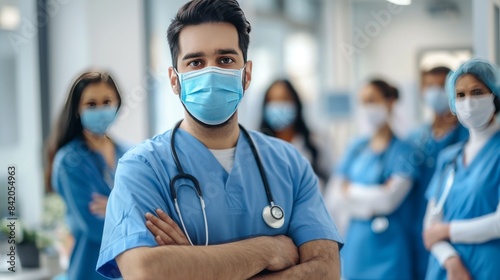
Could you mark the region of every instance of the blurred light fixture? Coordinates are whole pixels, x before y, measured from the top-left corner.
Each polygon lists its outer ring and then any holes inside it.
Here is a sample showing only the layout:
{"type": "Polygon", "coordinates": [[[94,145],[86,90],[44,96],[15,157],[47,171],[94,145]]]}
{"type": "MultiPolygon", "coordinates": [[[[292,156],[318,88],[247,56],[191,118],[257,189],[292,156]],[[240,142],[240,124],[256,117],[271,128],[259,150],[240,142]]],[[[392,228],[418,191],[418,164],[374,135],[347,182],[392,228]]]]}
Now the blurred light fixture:
{"type": "Polygon", "coordinates": [[[411,0],[387,0],[387,1],[397,5],[409,5],[411,4],[411,0]]]}
{"type": "Polygon", "coordinates": [[[13,30],[17,29],[18,26],[20,21],[20,14],[19,10],[16,6],[6,5],[1,7],[0,8],[0,29],[13,30]]]}

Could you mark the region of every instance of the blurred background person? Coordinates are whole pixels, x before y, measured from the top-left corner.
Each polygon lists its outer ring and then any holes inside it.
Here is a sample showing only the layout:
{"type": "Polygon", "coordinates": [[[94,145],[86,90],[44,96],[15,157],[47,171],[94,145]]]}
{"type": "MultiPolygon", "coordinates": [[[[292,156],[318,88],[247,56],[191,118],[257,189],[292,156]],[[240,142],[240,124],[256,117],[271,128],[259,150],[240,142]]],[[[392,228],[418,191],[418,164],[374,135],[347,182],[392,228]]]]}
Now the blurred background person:
{"type": "Polygon", "coordinates": [[[496,279],[500,274],[500,266],[494,261],[500,255],[500,126],[494,117],[500,111],[500,70],[489,62],[477,59],[472,59],[462,64],[447,80],[447,91],[452,112],[456,114],[461,124],[469,130],[470,136],[466,143],[459,143],[443,150],[439,157],[435,174],[430,184],[427,194],[429,202],[426,214],[424,238],[426,248],[430,249],[431,254],[426,279],[496,279]]]}
{"type": "Polygon", "coordinates": [[[74,238],[74,244],[67,273],[68,279],[105,279],[97,273],[95,269],[100,247],[108,197],[113,187],[114,175],[118,160],[126,152],[126,147],[108,136],[106,132],[115,119],[121,104],[121,97],[114,79],[106,72],[86,72],[77,78],[72,86],[57,125],[53,131],[49,144],[48,153],[49,163],[47,172],[48,180],[65,201],[67,210],[66,219],[70,231],[74,238]]]}
{"type": "Polygon", "coordinates": [[[425,214],[427,202],[425,198],[425,192],[434,172],[439,152],[448,146],[456,143],[465,141],[468,137],[468,131],[459,123],[457,118],[450,111],[448,97],[445,90],[445,86],[446,78],[450,71],[449,67],[439,66],[423,73],[422,78],[422,97],[426,106],[432,110],[434,117],[432,123],[426,123],[410,134],[408,141],[415,146],[415,154],[410,159],[415,160],[419,170],[419,175],[416,179],[412,191],[413,203],[416,203],[413,207],[415,221],[413,234],[415,261],[412,274],[417,276],[416,279],[424,279],[428,261],[428,253],[424,246],[422,237],[423,223],[423,218],[425,214]]]}
{"type": "Polygon", "coordinates": [[[392,111],[399,95],[398,90],[382,80],[373,80],[361,89],[360,95],[361,105],[359,115],[369,132],[369,136],[358,139],[348,149],[338,168],[334,179],[329,182],[326,197],[327,206],[331,213],[348,211],[349,221],[345,237],[345,245],[341,252],[343,279],[412,279],[410,270],[412,262],[410,243],[414,242],[409,235],[410,225],[416,221],[412,217],[407,197],[416,174],[416,169],[406,158],[412,151],[411,146],[396,137],[389,126],[392,111]]]}
{"type": "Polygon", "coordinates": [[[330,159],[328,159],[328,153],[320,149],[317,138],[313,134],[307,125],[303,113],[303,104],[298,93],[289,80],[285,79],[281,79],[273,82],[266,91],[264,97],[262,114],[260,126],[260,131],[268,135],[276,137],[288,142],[295,146],[305,158],[309,160],[312,166],[314,171],[319,178],[323,186],[328,179],[328,175],[330,159]]]}

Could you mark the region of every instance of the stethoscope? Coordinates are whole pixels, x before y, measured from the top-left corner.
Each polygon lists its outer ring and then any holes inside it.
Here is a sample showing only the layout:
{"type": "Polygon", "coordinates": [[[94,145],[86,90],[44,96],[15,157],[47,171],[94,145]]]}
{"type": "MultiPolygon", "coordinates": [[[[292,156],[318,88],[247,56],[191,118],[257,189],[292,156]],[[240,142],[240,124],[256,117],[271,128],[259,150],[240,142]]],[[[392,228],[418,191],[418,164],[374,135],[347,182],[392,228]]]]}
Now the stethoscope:
{"type": "MultiPolygon", "coordinates": [[[[182,121],[182,120],[176,124],[171,133],[171,147],[173,159],[179,173],[171,179],[170,185],[170,189],[175,208],[186,236],[191,245],[193,245],[184,223],[177,199],[177,194],[175,184],[179,179],[185,179],[192,182],[200,203],[204,220],[205,234],[205,246],[208,245],[209,236],[208,233],[208,223],[206,215],[205,204],[199,182],[193,175],[184,172],[184,170],[181,165],[175,148],[175,135],[182,121]]],[[[239,125],[239,127],[248,140],[253,155],[256,161],[263,183],[269,205],[265,206],[262,212],[262,216],[264,221],[269,227],[277,229],[283,227],[285,214],[283,209],[279,206],[275,204],[261,160],[256,147],[250,135],[243,126],[239,125]]]]}
{"type": "Polygon", "coordinates": [[[455,156],[452,161],[447,164],[443,172],[441,173],[438,184],[439,188],[436,193],[436,202],[435,206],[430,209],[430,213],[432,217],[437,217],[442,214],[443,208],[446,201],[453,185],[457,168],[457,162],[460,155],[463,149],[463,146],[455,156]],[[449,172],[449,174],[447,177],[446,182],[443,190],[443,175],[449,172]],[[437,198],[441,190],[443,191],[439,198],[437,198]]]}
{"type": "MultiPolygon", "coordinates": [[[[374,233],[382,233],[386,231],[388,229],[389,225],[389,219],[385,216],[378,216],[373,218],[370,225],[371,229],[374,233]]],[[[379,177],[383,177],[383,170],[384,166],[387,166],[387,157],[388,151],[384,151],[379,160],[378,166],[379,164],[380,169],[379,173],[380,173],[379,177]]],[[[358,156],[362,154],[364,149],[368,146],[367,145],[365,146],[361,146],[356,152],[358,156]]]]}

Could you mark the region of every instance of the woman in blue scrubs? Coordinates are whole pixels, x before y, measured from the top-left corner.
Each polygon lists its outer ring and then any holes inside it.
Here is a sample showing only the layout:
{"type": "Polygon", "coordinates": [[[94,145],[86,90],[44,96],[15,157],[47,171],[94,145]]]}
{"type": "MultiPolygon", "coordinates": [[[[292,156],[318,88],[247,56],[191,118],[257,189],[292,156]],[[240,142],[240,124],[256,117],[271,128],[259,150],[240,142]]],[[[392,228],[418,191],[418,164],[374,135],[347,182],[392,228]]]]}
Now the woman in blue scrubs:
{"type": "Polygon", "coordinates": [[[457,116],[459,120],[470,132],[470,139],[464,144],[457,144],[446,149],[440,154],[436,170],[427,193],[429,201],[426,213],[424,237],[425,246],[431,251],[427,273],[427,279],[496,279],[500,276],[500,267],[497,260],[500,255],[500,128],[495,118],[500,108],[500,72],[498,68],[486,61],[473,59],[463,64],[447,78],[447,90],[451,109],[457,116]]]}
{"type": "Polygon", "coordinates": [[[113,186],[114,174],[118,160],[126,151],[125,147],[107,136],[106,131],[114,120],[121,103],[121,98],[116,85],[111,76],[103,72],[86,72],[76,79],[72,87],[56,128],[53,133],[48,151],[49,164],[48,179],[52,186],[64,199],[67,209],[66,217],[69,228],[75,240],[67,273],[68,279],[105,279],[97,273],[95,269],[101,242],[107,199],[113,186]]]}
{"type": "Polygon", "coordinates": [[[328,156],[328,152],[320,149],[317,140],[311,132],[305,121],[303,111],[303,104],[298,93],[289,80],[285,79],[275,81],[270,85],[265,94],[262,109],[262,114],[260,126],[260,131],[267,135],[273,136],[288,142],[295,146],[310,162],[314,171],[321,181],[325,183],[328,179],[330,166],[330,160],[328,156]]]}
{"type": "Polygon", "coordinates": [[[412,185],[416,170],[408,158],[412,150],[410,146],[396,137],[389,126],[389,121],[394,105],[398,98],[398,90],[383,81],[375,80],[366,85],[361,91],[361,106],[359,115],[370,135],[357,140],[350,146],[339,167],[327,199],[336,211],[347,211],[350,218],[346,232],[345,245],[341,253],[344,279],[411,279],[410,269],[411,265],[410,243],[409,230],[412,222],[407,201],[407,197],[412,185]]]}
{"type": "Polygon", "coordinates": [[[411,133],[408,141],[415,146],[415,152],[412,157],[418,166],[419,170],[419,176],[415,181],[410,195],[412,198],[414,217],[419,221],[414,223],[413,239],[415,240],[413,252],[415,259],[412,273],[416,276],[416,279],[424,279],[427,268],[428,258],[429,254],[424,246],[422,236],[423,226],[422,222],[426,211],[427,201],[425,197],[425,193],[434,173],[438,156],[443,149],[449,146],[457,143],[467,141],[469,133],[468,130],[461,125],[456,117],[450,112],[448,98],[445,89],[446,78],[451,70],[447,67],[440,66],[431,69],[423,74],[422,79],[422,96],[428,108],[432,110],[434,114],[433,122],[425,124],[412,133],[411,133]]]}

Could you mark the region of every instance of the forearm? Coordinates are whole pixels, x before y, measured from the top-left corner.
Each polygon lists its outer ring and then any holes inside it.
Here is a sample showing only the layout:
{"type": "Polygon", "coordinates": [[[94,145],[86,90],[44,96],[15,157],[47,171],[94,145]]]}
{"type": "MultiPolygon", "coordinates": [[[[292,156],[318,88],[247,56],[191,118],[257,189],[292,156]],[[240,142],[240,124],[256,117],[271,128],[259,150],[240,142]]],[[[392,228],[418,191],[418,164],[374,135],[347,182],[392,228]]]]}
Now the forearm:
{"type": "Polygon", "coordinates": [[[143,247],[132,249],[123,253],[117,257],[117,262],[124,279],[166,279],[173,276],[177,279],[248,279],[268,267],[272,253],[268,249],[272,240],[266,237],[259,237],[251,239],[226,244],[209,246],[177,246],[143,247]]]}
{"type": "MultiPolygon", "coordinates": [[[[449,258],[459,255],[454,248],[449,242],[445,241],[439,241],[430,248],[430,252],[436,259],[443,268],[445,263],[449,258]]],[[[428,203],[423,223],[424,223],[424,231],[430,228],[432,224],[436,222],[440,222],[442,218],[442,214],[436,215],[431,215],[432,211],[435,207],[435,200],[431,199],[428,203]]]]}
{"type": "Polygon", "coordinates": [[[349,202],[349,209],[353,216],[360,218],[370,218],[379,215],[387,215],[395,211],[401,204],[411,189],[411,180],[396,176],[385,185],[365,187],[353,185],[349,187],[347,195],[349,202]]]}
{"type": "Polygon", "coordinates": [[[444,267],[445,261],[454,256],[458,256],[458,254],[454,248],[449,242],[445,241],[441,241],[436,243],[432,246],[432,247],[430,252],[436,259],[441,266],[444,267]]]}
{"type": "Polygon", "coordinates": [[[450,241],[453,243],[461,243],[474,244],[483,243],[491,240],[500,238],[500,204],[497,208],[496,212],[471,219],[463,220],[459,220],[450,222],[450,241]]]}
{"type": "Polygon", "coordinates": [[[338,246],[336,242],[322,240],[320,241],[312,241],[321,244],[322,249],[317,248],[311,250],[312,246],[307,243],[301,246],[300,251],[300,263],[287,269],[269,274],[256,276],[250,279],[268,280],[277,279],[336,279],[340,279],[340,264],[338,246]],[[316,251],[312,256],[311,251],[316,251]]]}

